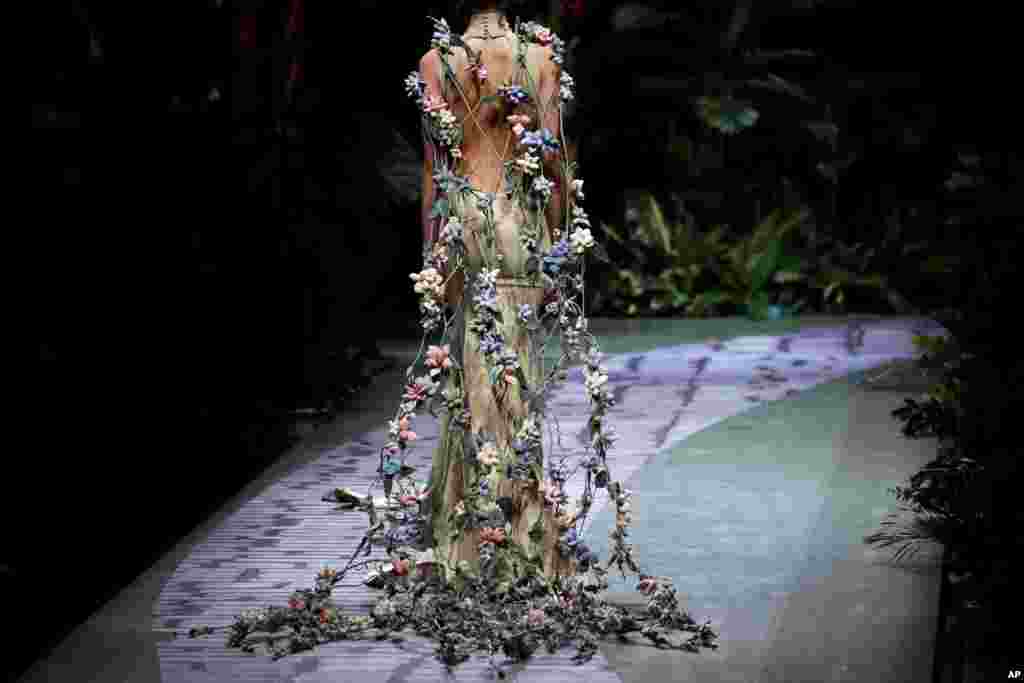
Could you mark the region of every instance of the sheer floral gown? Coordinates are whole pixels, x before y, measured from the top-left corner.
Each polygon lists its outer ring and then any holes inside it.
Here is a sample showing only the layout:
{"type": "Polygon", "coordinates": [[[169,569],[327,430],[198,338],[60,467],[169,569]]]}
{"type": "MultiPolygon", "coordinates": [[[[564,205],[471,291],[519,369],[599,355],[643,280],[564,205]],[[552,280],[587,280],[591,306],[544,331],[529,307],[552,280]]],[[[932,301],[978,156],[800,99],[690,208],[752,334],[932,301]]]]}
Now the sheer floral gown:
{"type": "MultiPolygon", "coordinates": [[[[513,350],[530,387],[540,387],[543,371],[537,340],[520,317],[524,305],[540,312],[545,293],[540,279],[528,273],[523,231],[532,225],[540,252],[550,249],[551,237],[544,211],[509,196],[505,189],[505,163],[521,154],[509,115],[520,115],[529,128],[543,124],[558,134],[557,110],[540,121],[539,109],[526,105],[511,108],[494,97],[503,83],[537,88],[542,82],[544,64],[550,59],[550,49],[534,44],[523,45],[511,30],[505,38],[486,40],[467,38],[466,42],[479,56],[479,64],[487,71],[484,80],[461,48],[447,57],[455,81],[441,85],[420,62],[428,99],[440,84],[444,104],[462,126],[461,154],[453,173],[469,179],[474,190],[493,194],[493,250],[489,252],[488,228],[484,212],[471,194],[449,195],[452,215],[463,226],[464,268],[448,287],[447,301],[458,311],[451,340],[452,356],[463,369],[446,390],[446,399],[457,395],[459,379],[470,418],[469,431],[453,429],[451,412],[442,413],[440,442],[433,456],[431,476],[431,528],[436,560],[450,572],[463,560],[474,573],[479,570],[481,541],[498,537],[504,554],[499,560],[507,577],[522,574],[524,562],[539,566],[547,577],[572,574],[576,563],[558,553],[559,524],[568,525],[567,516],[556,521],[553,506],[545,504],[544,477],[510,478],[508,466],[517,460],[513,444],[529,413],[527,400],[512,372],[495,380],[480,351],[481,338],[472,326],[476,276],[486,266],[486,253],[497,255],[496,302],[506,349],[513,350]],[[501,530],[486,525],[465,524],[459,514],[477,490],[491,499],[505,499],[507,525],[501,530]],[[477,460],[499,459],[486,478],[479,473],[477,460]],[[482,433],[476,459],[467,456],[468,440],[482,433]]],[[[444,77],[439,55],[433,50],[423,58],[437,60],[436,71],[444,77]]],[[[540,430],[540,415],[534,414],[533,428],[540,430]]],[[[543,85],[550,89],[550,74],[543,85]]]]}

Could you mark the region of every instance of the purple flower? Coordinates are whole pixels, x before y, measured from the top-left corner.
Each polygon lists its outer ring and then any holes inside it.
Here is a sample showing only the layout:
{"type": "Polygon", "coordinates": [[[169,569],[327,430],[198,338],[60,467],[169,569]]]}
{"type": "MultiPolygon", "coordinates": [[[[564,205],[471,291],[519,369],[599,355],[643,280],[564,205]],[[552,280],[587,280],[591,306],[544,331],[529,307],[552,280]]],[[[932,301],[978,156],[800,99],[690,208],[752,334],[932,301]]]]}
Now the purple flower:
{"type": "Polygon", "coordinates": [[[567,240],[563,239],[554,245],[548,254],[543,257],[543,271],[550,276],[557,276],[562,266],[569,256],[570,247],[567,240]]]}
{"type": "Polygon", "coordinates": [[[520,140],[522,145],[533,148],[542,146],[544,143],[541,133],[536,131],[527,131],[522,136],[520,140]]]}
{"type": "Polygon", "coordinates": [[[480,343],[480,352],[486,355],[500,352],[503,347],[502,341],[491,335],[488,335],[481,338],[480,343]]]}
{"type": "Polygon", "coordinates": [[[474,298],[474,302],[478,308],[484,308],[496,311],[498,308],[496,291],[492,289],[485,289],[478,292],[474,298]]]}
{"type": "Polygon", "coordinates": [[[516,105],[521,104],[529,100],[529,94],[521,87],[517,86],[506,86],[499,89],[499,94],[505,98],[511,104],[516,105]]]}

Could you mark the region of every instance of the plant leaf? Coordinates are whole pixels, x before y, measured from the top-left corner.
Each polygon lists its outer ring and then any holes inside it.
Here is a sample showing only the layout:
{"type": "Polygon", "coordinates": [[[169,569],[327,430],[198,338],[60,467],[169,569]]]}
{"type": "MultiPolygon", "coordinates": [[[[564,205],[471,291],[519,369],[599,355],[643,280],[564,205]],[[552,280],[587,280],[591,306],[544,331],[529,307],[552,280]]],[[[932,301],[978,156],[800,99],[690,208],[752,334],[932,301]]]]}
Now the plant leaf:
{"type": "Polygon", "coordinates": [[[765,251],[755,256],[753,262],[753,266],[750,277],[752,290],[758,292],[764,289],[768,282],[771,276],[775,272],[782,250],[782,246],[781,241],[777,240],[770,244],[765,251]]]}

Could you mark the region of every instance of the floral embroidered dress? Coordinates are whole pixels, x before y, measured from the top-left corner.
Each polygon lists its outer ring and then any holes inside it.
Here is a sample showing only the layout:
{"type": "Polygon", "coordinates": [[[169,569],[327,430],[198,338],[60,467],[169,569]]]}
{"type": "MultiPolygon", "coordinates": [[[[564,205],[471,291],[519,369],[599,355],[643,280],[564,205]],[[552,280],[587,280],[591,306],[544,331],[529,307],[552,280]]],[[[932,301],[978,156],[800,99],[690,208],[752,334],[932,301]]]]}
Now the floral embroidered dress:
{"type": "MultiPolygon", "coordinates": [[[[345,488],[333,490],[324,500],[367,510],[370,527],[342,570],[322,569],[313,590],[295,590],[287,606],[245,611],[228,629],[228,646],[252,650],[254,636],[276,658],[326,642],[358,638],[411,626],[438,639],[438,658],[450,666],[464,660],[472,649],[493,655],[498,641],[507,655],[528,656],[541,637],[552,654],[567,636],[576,641],[580,663],[597,652],[597,635],[635,631],[638,623],[597,598],[612,567],[640,574],[639,591],[650,598],[641,633],[660,647],[676,647],[664,635],[675,630],[693,634],[681,648],[714,647],[715,632],[681,612],[670,579],[642,574],[627,541],[632,493],[611,478],[606,456],[616,436],[604,419],[612,403],[598,349],[582,311],[586,257],[606,258],[591,236],[581,186],[561,138],[561,104],[573,98],[571,77],[560,71],[564,52],[559,38],[537,23],[520,23],[505,47],[478,50],[450,32],[444,20],[433,20],[435,32],[428,60],[438,59],[436,73],[411,73],[405,85],[423,112],[423,130],[436,185],[432,215],[438,220],[426,246],[423,270],[411,276],[420,301],[425,349],[408,369],[399,407],[380,452],[380,474],[365,497],[345,488]],[[589,445],[571,468],[559,453],[543,453],[541,436],[547,396],[570,361],[582,361],[589,406],[589,445]],[[617,513],[608,556],[599,562],[578,531],[593,500],[593,487],[606,488],[617,513]],[[352,568],[376,562],[363,584],[388,590],[367,616],[346,615],[332,602],[332,590],[352,568]],[[417,412],[442,410],[440,438],[427,485],[415,481],[405,458],[416,442],[417,412]],[[563,486],[578,471],[586,476],[582,495],[571,506],[563,486]],[[559,359],[547,369],[543,351],[550,337],[559,338],[559,359]],[[364,560],[383,536],[391,563],[364,560]],[[446,283],[463,277],[465,293],[445,299],[446,283]],[[371,495],[382,480],[385,499],[371,495]],[[480,151],[493,144],[493,157],[480,151]]],[[[208,635],[215,629],[200,626],[189,635],[208,635]]]]}
{"type": "Polygon", "coordinates": [[[595,559],[578,539],[574,527],[591,502],[590,475],[597,474],[597,485],[607,485],[605,453],[613,438],[601,420],[611,402],[581,307],[583,254],[595,246],[582,206],[582,180],[574,179],[561,132],[561,104],[573,97],[571,77],[561,70],[564,49],[559,38],[533,22],[518,24],[513,35],[485,44],[453,35],[444,20],[434,20],[435,33],[428,59],[439,60],[434,88],[421,72],[412,73],[405,85],[422,110],[424,139],[434,170],[433,236],[425,246],[423,272],[413,275],[427,334],[440,330],[441,343],[429,347],[424,365],[428,372],[408,386],[383,467],[397,473],[406,447],[414,408],[428,401],[443,408],[440,441],[433,457],[429,494],[428,536],[435,561],[449,579],[461,573],[489,576],[500,587],[529,574],[568,577],[595,559]],[[545,461],[541,438],[545,399],[566,360],[587,360],[594,455],[586,460],[588,491],[573,511],[562,489],[569,472],[563,462],[545,461]],[[560,332],[562,355],[555,368],[544,368],[545,341],[560,332]],[[443,301],[449,279],[459,277],[465,284],[462,296],[443,301]]]}

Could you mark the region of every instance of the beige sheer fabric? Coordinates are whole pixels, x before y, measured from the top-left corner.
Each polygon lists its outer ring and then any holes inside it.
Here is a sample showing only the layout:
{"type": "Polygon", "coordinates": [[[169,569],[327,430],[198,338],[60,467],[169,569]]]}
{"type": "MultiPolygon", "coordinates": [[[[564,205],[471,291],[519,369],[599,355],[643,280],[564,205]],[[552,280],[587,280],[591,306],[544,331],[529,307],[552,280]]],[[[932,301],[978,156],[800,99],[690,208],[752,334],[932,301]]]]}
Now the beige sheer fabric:
{"type": "MultiPolygon", "coordinates": [[[[468,39],[471,50],[482,51],[481,61],[488,71],[487,81],[480,83],[473,72],[466,69],[468,62],[465,52],[457,49],[448,59],[459,82],[458,89],[449,85],[444,99],[463,126],[462,159],[455,173],[469,178],[475,190],[495,193],[494,212],[497,249],[502,258],[497,286],[498,303],[503,314],[504,338],[509,348],[514,348],[531,386],[539,386],[542,380],[542,360],[533,357],[529,334],[519,318],[520,305],[527,304],[540,311],[544,289],[525,278],[525,252],[520,243],[520,227],[529,219],[524,209],[507,197],[504,191],[504,163],[520,153],[511,130],[498,105],[480,100],[497,93],[497,89],[508,82],[526,87],[527,77],[516,62],[517,39],[510,30],[508,38],[488,41],[468,39]]],[[[497,397],[478,349],[479,340],[467,327],[472,315],[472,293],[457,298],[464,337],[462,345],[463,385],[471,415],[471,431],[495,434],[500,450],[509,444],[514,435],[513,419],[526,417],[527,407],[514,384],[497,397]]],[[[507,480],[502,472],[496,495],[512,497],[513,509],[509,539],[542,555],[545,575],[568,575],[574,571],[575,561],[561,558],[556,547],[560,533],[551,508],[545,508],[543,494],[536,482],[507,480]],[[543,540],[534,547],[529,538],[529,531],[540,518],[544,530],[543,540]]],[[[452,568],[463,559],[475,567],[479,559],[480,529],[465,530],[461,539],[449,545],[446,514],[463,500],[465,483],[462,452],[448,429],[448,415],[442,417],[442,438],[433,458],[433,482],[444,482],[441,503],[434,506],[433,536],[440,560],[452,568]]],[[[459,197],[452,204],[464,228],[466,283],[484,266],[480,237],[485,218],[473,199],[459,197]]],[[[531,44],[527,51],[527,66],[532,84],[539,84],[542,61],[549,58],[543,48],[531,44]]],[[[551,247],[549,231],[543,219],[538,248],[545,251],[551,247]]],[[[529,127],[537,127],[535,119],[529,127]]]]}

